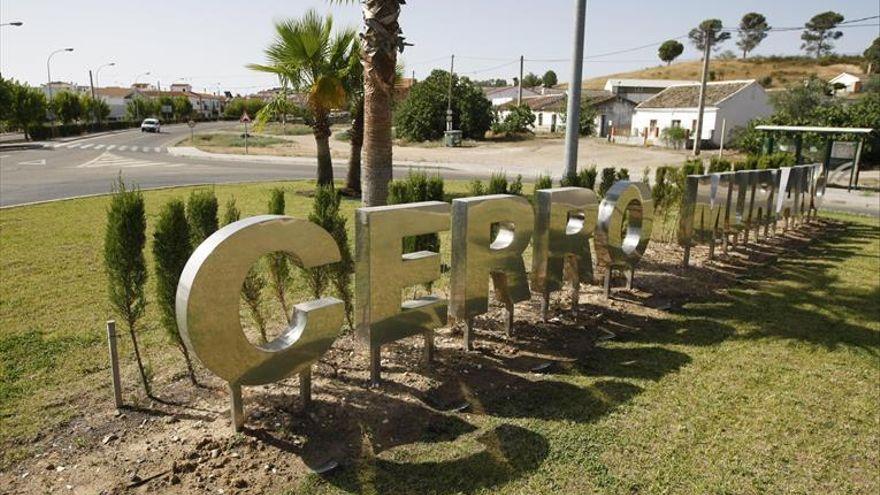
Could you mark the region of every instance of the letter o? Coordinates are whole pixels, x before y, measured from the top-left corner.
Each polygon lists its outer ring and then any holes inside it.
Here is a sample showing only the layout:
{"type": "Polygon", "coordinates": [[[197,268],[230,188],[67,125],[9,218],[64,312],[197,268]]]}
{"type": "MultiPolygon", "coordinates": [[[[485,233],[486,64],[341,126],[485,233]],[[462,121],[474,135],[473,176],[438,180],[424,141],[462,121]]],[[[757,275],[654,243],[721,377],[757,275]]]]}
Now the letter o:
{"type": "Polygon", "coordinates": [[[597,256],[600,263],[606,266],[621,266],[634,267],[643,255],[651,237],[653,218],[653,202],[648,184],[640,182],[619,181],[612,186],[600,204],[595,237],[597,256]],[[624,230],[624,213],[628,214],[628,222],[624,230]]]}

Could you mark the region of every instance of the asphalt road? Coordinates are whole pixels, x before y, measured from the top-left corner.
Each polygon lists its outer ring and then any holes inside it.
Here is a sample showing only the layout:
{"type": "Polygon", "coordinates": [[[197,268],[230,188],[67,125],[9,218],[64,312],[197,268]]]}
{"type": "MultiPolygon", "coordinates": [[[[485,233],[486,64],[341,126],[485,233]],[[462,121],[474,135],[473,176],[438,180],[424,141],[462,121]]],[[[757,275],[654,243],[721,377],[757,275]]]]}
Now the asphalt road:
{"type": "MultiPolygon", "coordinates": [[[[164,127],[161,133],[142,133],[137,129],[105,134],[64,142],[52,142],[44,149],[0,150],[0,207],[89,195],[108,193],[120,171],[127,182],[134,183],[143,189],[189,185],[303,179],[316,177],[314,160],[304,159],[279,163],[208,158],[173,156],[166,150],[190,133],[188,126],[182,124],[164,127]]],[[[876,194],[828,189],[825,206],[829,209],[880,216],[880,199],[876,194]]],[[[491,172],[483,165],[474,165],[471,171],[438,167],[442,176],[450,178],[485,178],[491,172]]],[[[224,123],[199,123],[196,131],[206,131],[231,125],[224,123]]],[[[334,177],[345,177],[344,160],[335,160],[334,177]]],[[[395,165],[396,175],[405,174],[409,167],[395,165]]]]}

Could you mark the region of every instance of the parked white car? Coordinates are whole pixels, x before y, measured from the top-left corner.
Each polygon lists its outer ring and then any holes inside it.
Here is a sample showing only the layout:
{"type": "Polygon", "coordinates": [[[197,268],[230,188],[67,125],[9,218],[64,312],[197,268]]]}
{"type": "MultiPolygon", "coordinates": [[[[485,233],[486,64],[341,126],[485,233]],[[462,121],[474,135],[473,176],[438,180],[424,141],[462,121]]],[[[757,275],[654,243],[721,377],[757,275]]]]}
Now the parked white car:
{"type": "Polygon", "coordinates": [[[158,133],[161,132],[161,125],[158,119],[152,118],[144,119],[141,125],[141,132],[154,132],[158,133]]]}

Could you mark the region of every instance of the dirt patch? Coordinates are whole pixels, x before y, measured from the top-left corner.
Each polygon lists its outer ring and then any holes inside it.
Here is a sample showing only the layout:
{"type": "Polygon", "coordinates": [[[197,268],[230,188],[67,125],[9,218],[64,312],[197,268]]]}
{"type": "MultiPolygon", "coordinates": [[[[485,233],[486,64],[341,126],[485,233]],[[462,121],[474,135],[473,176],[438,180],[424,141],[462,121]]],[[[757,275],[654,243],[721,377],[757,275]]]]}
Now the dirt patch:
{"type": "MultiPolygon", "coordinates": [[[[653,242],[634,278],[634,290],[622,290],[622,278],[616,277],[611,298],[606,300],[599,285],[583,286],[575,313],[564,290],[552,296],[550,319],[542,322],[538,297],[517,305],[512,336],[502,329],[502,310],[496,307],[476,321],[475,353],[462,352],[459,328],[446,328],[437,332],[435,362],[427,367],[422,360],[422,339],[412,338],[387,346],[383,351],[383,385],[370,388],[366,350],[350,335],[342,336],[313,369],[313,406],[303,412],[296,378],[272,385],[244,388],[247,429],[241,434],[231,433],[225,385],[202,369],[199,374],[203,387],[192,387],[181,373],[154,384],[160,400],[142,400],[118,412],[107,397],[82,397],[81,415],[67,425],[33,440],[36,454],[0,473],[0,493],[268,493],[296,486],[314,477],[330,478],[334,474],[316,474],[338,462],[344,469],[399,446],[420,442],[451,441],[470,435],[478,442],[503,442],[510,437],[528,441],[528,430],[505,424],[485,433],[469,421],[471,415],[521,416],[533,414],[534,402],[552,400],[552,393],[576,393],[579,389],[549,389],[543,373],[595,372],[598,366],[629,366],[629,362],[595,363],[581,358],[606,338],[638,340],[641,334],[668,330],[670,319],[690,302],[706,300],[749,277],[758,277],[780,254],[805,245],[822,230],[840,229],[838,222],[822,222],[755,244],[742,245],[709,261],[706,247],[693,249],[690,268],[681,266],[682,251],[678,246],[653,242]]],[[[669,332],[669,339],[724,338],[710,329],[703,335],[669,332]]],[[[535,469],[542,458],[508,460],[535,469]]],[[[603,405],[584,401],[584,407],[600,409],[603,405]]]]}

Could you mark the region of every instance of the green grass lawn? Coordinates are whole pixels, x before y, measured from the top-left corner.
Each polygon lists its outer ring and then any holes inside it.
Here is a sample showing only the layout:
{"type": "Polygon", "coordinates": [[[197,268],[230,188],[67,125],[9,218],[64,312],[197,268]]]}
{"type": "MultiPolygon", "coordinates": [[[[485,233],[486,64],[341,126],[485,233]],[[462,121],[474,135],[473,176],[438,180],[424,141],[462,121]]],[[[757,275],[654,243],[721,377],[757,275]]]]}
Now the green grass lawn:
{"type": "MultiPolygon", "coordinates": [[[[324,478],[312,476],[290,487],[293,493],[713,493],[877,493],[880,487],[880,228],[876,219],[836,215],[843,223],[798,252],[791,252],[720,294],[707,294],[667,317],[634,324],[612,341],[595,348],[569,368],[535,378],[510,398],[501,389],[461,418],[470,425],[467,434],[401,445],[363,458],[324,478]]],[[[4,465],[28,453],[28,440],[93,408],[106,408],[109,394],[104,323],[111,315],[106,301],[101,252],[106,196],[0,210],[0,448],[4,465]]],[[[287,187],[288,214],[304,217],[310,206],[311,181],[286,183],[215,186],[221,205],[233,194],[245,216],[264,212],[270,187],[287,187]]],[[[181,373],[182,363],[159,327],[156,306],[150,304],[143,339],[153,374],[181,373]]],[[[191,188],[145,191],[150,235],[160,205],[172,197],[185,198],[191,188]]],[[[345,199],[344,209],[349,219],[358,202],[345,199]]],[[[464,192],[464,182],[446,183],[450,192],[464,192]]],[[[133,384],[135,372],[129,363],[124,371],[133,384]]],[[[153,298],[153,278],[146,292],[153,298]]]]}

